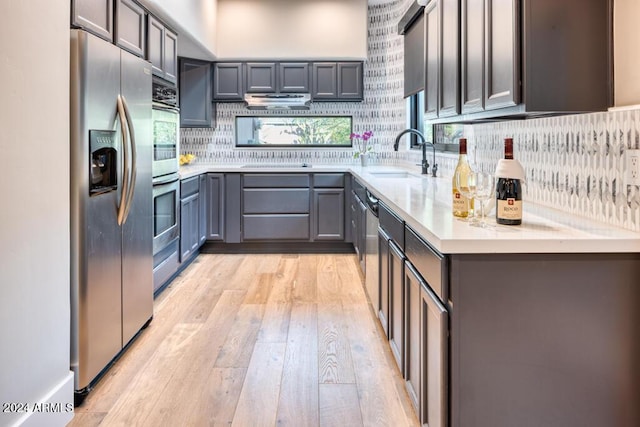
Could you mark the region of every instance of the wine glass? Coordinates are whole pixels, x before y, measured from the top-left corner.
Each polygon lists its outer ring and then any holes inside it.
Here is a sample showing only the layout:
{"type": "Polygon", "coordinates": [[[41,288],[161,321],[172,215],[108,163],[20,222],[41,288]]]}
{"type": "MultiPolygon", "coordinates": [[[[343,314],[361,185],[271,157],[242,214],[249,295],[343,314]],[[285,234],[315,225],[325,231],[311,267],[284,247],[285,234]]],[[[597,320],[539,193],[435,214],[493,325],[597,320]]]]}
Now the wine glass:
{"type": "Polygon", "coordinates": [[[479,201],[481,213],[481,219],[478,226],[484,228],[489,227],[485,220],[485,214],[484,210],[485,202],[494,196],[495,184],[494,178],[492,174],[484,172],[474,172],[470,178],[470,185],[475,186],[475,198],[479,201]]]}
{"type": "Polygon", "coordinates": [[[474,171],[470,170],[469,174],[459,173],[456,174],[456,184],[457,188],[461,195],[468,199],[468,208],[469,212],[467,220],[469,223],[474,224],[478,222],[478,220],[474,214],[475,210],[472,210],[471,205],[472,207],[474,197],[475,197],[475,186],[470,185],[471,183],[471,177],[474,171]]]}

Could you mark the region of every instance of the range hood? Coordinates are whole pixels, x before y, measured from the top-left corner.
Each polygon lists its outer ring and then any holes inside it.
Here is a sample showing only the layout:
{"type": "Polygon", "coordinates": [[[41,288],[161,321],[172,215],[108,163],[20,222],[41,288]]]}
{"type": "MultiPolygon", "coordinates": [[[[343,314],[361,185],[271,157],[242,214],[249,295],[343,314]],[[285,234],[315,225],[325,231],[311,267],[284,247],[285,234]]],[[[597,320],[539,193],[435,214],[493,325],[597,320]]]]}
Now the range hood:
{"type": "Polygon", "coordinates": [[[253,110],[308,110],[310,107],[310,94],[299,93],[281,94],[275,94],[267,93],[265,94],[245,94],[245,100],[248,109],[253,110]]]}

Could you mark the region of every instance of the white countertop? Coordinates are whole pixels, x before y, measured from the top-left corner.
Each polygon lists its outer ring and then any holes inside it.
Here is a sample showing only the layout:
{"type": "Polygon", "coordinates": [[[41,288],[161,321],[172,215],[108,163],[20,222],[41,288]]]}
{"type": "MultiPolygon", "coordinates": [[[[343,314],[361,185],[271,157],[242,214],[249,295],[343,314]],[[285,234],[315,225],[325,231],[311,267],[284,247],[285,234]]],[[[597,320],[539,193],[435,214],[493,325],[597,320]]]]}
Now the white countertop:
{"type": "Polygon", "coordinates": [[[264,173],[303,172],[307,173],[322,172],[350,172],[375,195],[401,217],[420,235],[442,254],[483,253],[617,253],[640,252],[640,233],[571,215],[545,207],[525,202],[522,226],[505,226],[496,224],[494,216],[488,216],[487,221],[492,227],[484,228],[474,227],[452,215],[451,179],[447,178],[434,178],[398,167],[380,166],[363,167],[350,165],[314,165],[310,168],[296,167],[248,167],[241,165],[196,165],[180,167],[180,175],[182,179],[208,172],[259,172],[264,173]],[[403,178],[385,177],[375,172],[389,172],[408,171],[411,175],[403,178]]]}

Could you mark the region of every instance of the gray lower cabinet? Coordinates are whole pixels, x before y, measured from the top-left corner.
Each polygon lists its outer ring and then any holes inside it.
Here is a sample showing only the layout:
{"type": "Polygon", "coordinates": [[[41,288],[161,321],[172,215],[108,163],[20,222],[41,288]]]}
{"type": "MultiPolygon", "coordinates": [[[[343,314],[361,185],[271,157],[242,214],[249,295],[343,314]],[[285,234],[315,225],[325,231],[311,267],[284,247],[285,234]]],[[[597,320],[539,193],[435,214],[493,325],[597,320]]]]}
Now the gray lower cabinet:
{"type": "Polygon", "coordinates": [[[404,322],[406,342],[405,343],[405,380],[407,391],[416,414],[420,414],[421,404],[421,391],[422,377],[421,372],[422,368],[421,358],[423,354],[421,346],[421,310],[422,300],[421,289],[423,284],[421,279],[411,263],[407,262],[405,266],[404,289],[404,322]]]}
{"type": "Polygon", "coordinates": [[[139,4],[132,0],[116,0],[115,41],[118,46],[140,57],[144,57],[146,50],[146,25],[147,21],[146,12],[139,4]]]}
{"type": "Polygon", "coordinates": [[[213,84],[213,99],[216,101],[242,101],[244,96],[243,75],[243,64],[238,62],[233,63],[214,63],[213,84]]]}
{"type": "Polygon", "coordinates": [[[214,105],[212,101],[211,81],[212,77],[211,63],[209,62],[186,58],[180,58],[179,90],[180,106],[180,126],[186,128],[204,127],[209,128],[215,127],[215,116],[214,105]]]}
{"type": "Polygon", "coordinates": [[[310,178],[309,174],[244,174],[242,178],[242,241],[262,241],[266,240],[279,241],[309,241],[311,237],[311,217],[310,178]]]}
{"type": "Polygon", "coordinates": [[[315,216],[313,240],[344,240],[345,235],[344,224],[344,188],[325,188],[317,189],[313,189],[314,218],[315,216]]]}
{"type": "Polygon", "coordinates": [[[207,208],[206,240],[221,241],[225,240],[225,174],[208,173],[206,176],[207,184],[206,182],[207,192],[206,194],[207,208]]]}
{"type": "Polygon", "coordinates": [[[199,176],[181,180],[180,205],[180,261],[184,262],[198,249],[199,245],[200,211],[200,196],[199,192],[200,184],[199,176]]]}
{"type": "Polygon", "coordinates": [[[389,246],[390,238],[386,232],[380,227],[378,229],[378,245],[379,279],[379,290],[380,294],[378,311],[377,315],[386,337],[389,338],[389,315],[390,305],[389,268],[390,258],[389,246]]]}
{"type": "Polygon", "coordinates": [[[401,373],[404,375],[405,371],[404,361],[405,355],[405,330],[404,326],[405,322],[404,317],[404,282],[405,256],[401,248],[392,240],[389,243],[389,292],[390,299],[389,306],[389,342],[394,358],[401,373]]]}
{"type": "Polygon", "coordinates": [[[201,247],[205,242],[207,238],[207,223],[208,201],[207,174],[203,174],[198,177],[199,183],[199,193],[200,197],[199,204],[200,210],[199,214],[198,235],[198,243],[201,247]]]}
{"type": "Polygon", "coordinates": [[[113,0],[71,0],[71,27],[82,28],[102,38],[111,42],[114,40],[114,25],[113,20],[114,16],[113,9],[113,0]]]}

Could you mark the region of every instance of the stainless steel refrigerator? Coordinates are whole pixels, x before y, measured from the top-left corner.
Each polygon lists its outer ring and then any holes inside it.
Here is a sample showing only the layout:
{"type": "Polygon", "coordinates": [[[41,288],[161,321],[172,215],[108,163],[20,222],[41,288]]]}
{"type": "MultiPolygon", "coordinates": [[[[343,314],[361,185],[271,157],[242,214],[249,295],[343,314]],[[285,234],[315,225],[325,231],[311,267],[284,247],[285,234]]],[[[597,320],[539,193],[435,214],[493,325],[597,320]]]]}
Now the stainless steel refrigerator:
{"type": "Polygon", "coordinates": [[[98,376],[152,317],[153,308],[151,132],[151,64],[82,30],[71,30],[70,114],[71,226],[71,367],[75,374],[76,403],[81,403],[98,376]]]}

